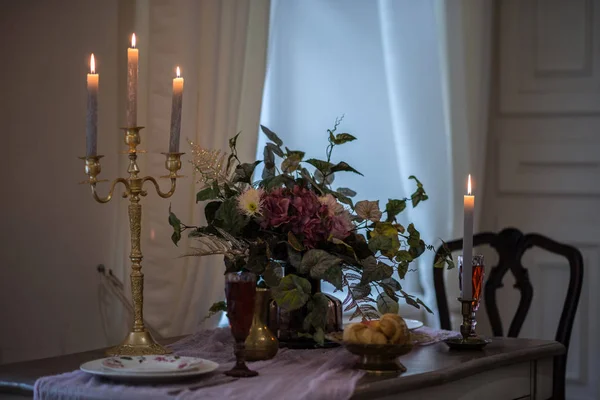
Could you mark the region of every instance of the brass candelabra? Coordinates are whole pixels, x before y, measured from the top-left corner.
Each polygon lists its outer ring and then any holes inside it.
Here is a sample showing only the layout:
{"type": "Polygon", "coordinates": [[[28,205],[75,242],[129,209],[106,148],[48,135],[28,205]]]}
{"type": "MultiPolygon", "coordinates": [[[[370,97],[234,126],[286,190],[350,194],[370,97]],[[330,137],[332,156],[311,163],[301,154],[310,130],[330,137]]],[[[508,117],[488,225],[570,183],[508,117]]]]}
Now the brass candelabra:
{"type": "Polygon", "coordinates": [[[140,131],[143,127],[122,128],[125,132],[124,139],[128,147],[127,153],[129,158],[128,177],[115,179],[111,184],[108,194],[104,197],[99,196],[96,187],[101,169],[100,159],[104,156],[99,155],[82,157],[85,162],[85,172],[89,179],[82,183],[89,183],[94,199],[100,203],[107,203],[112,199],[117,183],[123,184],[125,190],[122,196],[129,199],[130,203],[128,209],[131,243],[130,259],[131,263],[131,287],[134,310],[134,320],[132,330],[121,344],[106,351],[108,355],[135,355],[166,354],[171,352],[157,343],[149,332],[145,328],[143,320],[143,290],[144,276],[141,270],[141,262],[143,258],[140,243],[142,207],[139,199],[147,195],[147,191],[142,188],[146,182],[152,183],[160,197],[165,198],[171,197],[175,191],[177,178],[182,178],[177,173],[181,168],[181,156],[185,153],[161,153],[166,155],[165,166],[170,173],[162,178],[170,178],[170,190],[166,193],[161,191],[158,182],[152,176],[139,177],[140,170],[137,163],[138,146],[140,142],[140,131]]]}

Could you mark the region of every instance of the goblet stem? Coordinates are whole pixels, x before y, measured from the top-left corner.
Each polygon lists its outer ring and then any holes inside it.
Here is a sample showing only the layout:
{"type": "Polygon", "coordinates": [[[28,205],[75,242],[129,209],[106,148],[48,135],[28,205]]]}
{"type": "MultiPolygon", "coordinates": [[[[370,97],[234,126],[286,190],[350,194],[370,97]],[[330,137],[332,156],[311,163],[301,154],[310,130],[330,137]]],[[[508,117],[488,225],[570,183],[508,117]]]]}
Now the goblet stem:
{"type": "Polygon", "coordinates": [[[250,377],[257,376],[258,372],[249,369],[245,362],[245,339],[240,341],[236,340],[234,352],[236,359],[236,363],[234,367],[230,370],[225,372],[225,375],[237,377],[250,377]]]}

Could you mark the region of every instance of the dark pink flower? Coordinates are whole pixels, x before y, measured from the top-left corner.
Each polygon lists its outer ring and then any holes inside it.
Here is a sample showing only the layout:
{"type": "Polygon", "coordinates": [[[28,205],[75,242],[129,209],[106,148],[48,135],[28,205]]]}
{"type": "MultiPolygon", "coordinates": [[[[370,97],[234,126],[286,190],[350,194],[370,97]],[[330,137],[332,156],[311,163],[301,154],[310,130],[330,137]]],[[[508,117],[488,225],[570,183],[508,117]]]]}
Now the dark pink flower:
{"type": "Polygon", "coordinates": [[[301,232],[299,232],[303,237],[303,243],[306,248],[314,248],[318,243],[326,240],[327,230],[323,222],[319,217],[315,217],[307,220],[302,226],[301,232]]]}
{"type": "Polygon", "coordinates": [[[290,221],[289,211],[290,199],[284,192],[283,189],[276,189],[271,192],[263,195],[263,219],[261,225],[264,228],[273,227],[277,227],[290,221]]]}

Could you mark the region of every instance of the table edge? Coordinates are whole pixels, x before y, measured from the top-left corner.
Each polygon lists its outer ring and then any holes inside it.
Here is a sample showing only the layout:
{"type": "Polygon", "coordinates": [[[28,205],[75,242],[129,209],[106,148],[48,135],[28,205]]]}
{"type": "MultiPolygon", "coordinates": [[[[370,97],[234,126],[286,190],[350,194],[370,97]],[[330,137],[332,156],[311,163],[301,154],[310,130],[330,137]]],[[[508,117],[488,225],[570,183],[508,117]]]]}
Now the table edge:
{"type": "Polygon", "coordinates": [[[554,341],[550,341],[532,348],[526,348],[506,353],[502,353],[468,361],[454,367],[413,375],[383,380],[378,382],[371,382],[357,385],[352,400],[366,399],[370,400],[374,397],[381,396],[423,388],[424,383],[428,386],[437,386],[471,376],[474,372],[479,373],[509,365],[564,354],[567,350],[561,343],[554,341]]]}

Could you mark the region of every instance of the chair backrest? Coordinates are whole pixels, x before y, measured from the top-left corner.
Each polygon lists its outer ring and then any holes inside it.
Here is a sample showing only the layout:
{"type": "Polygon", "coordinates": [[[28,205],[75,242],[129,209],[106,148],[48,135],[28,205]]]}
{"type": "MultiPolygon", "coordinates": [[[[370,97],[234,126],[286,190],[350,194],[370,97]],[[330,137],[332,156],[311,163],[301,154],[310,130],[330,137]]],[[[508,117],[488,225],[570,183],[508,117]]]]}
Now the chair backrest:
{"type": "MultiPolygon", "coordinates": [[[[564,398],[565,388],[565,380],[567,356],[571,334],[583,283],[583,259],[579,250],[571,246],[559,243],[541,235],[533,233],[525,235],[517,229],[507,228],[498,233],[480,233],[473,236],[473,246],[490,245],[498,254],[498,264],[491,269],[484,287],[485,306],[494,336],[505,336],[496,300],[496,290],[503,286],[502,281],[505,274],[510,270],[516,280],[514,287],[520,291],[521,296],[517,310],[510,324],[507,337],[517,337],[522,327],[532,302],[533,296],[533,287],[529,279],[527,268],[522,265],[521,260],[526,251],[533,247],[538,247],[552,253],[563,256],[568,260],[570,268],[570,278],[563,308],[555,336],[555,340],[563,344],[567,351],[564,355],[555,358],[554,365],[554,398],[564,398]]],[[[434,267],[434,283],[439,316],[442,329],[451,329],[450,318],[444,280],[444,270],[434,267]]],[[[454,251],[461,250],[463,242],[461,238],[447,243],[449,250],[454,251]]],[[[443,250],[439,248],[438,255],[443,250]]]]}

